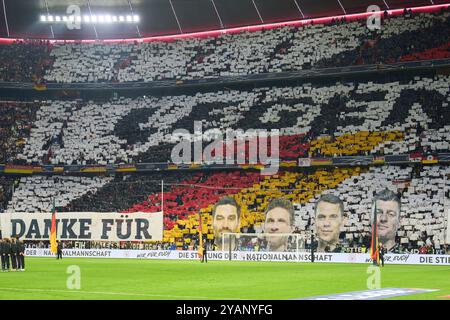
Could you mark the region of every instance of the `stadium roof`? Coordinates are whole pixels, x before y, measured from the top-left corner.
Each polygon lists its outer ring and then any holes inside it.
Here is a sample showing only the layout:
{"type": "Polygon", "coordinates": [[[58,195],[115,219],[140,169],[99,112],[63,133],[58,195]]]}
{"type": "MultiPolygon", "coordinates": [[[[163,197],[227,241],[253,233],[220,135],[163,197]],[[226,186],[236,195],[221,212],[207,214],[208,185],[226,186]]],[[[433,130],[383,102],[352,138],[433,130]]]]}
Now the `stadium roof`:
{"type": "Polygon", "coordinates": [[[377,5],[382,10],[436,5],[450,2],[446,0],[420,0],[416,1],[406,0],[251,0],[68,0],[1,0],[0,7],[0,37],[5,38],[81,39],[121,39],[173,35],[212,30],[220,30],[237,27],[306,19],[366,12],[369,5],[377,5]],[[121,15],[138,14],[141,21],[137,24],[82,24],[80,29],[69,30],[65,24],[50,24],[40,22],[40,15],[66,15],[69,4],[79,6],[82,15],[89,14],[102,14],[121,15]]]}

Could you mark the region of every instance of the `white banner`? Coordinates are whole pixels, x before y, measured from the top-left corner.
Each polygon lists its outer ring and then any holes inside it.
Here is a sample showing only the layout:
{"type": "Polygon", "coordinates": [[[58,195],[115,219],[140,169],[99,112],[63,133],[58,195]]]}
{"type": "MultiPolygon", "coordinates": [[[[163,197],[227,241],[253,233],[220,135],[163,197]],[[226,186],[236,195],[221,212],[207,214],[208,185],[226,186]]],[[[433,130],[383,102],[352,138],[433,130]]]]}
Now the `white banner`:
{"type": "MultiPolygon", "coordinates": [[[[68,257],[109,258],[155,259],[172,260],[194,260],[199,259],[197,251],[161,250],[128,250],[106,249],[63,249],[63,256],[68,257]]],[[[288,253],[266,252],[232,252],[232,260],[243,261],[252,261],[307,262],[311,261],[311,253],[288,253]]],[[[385,257],[385,264],[408,264],[431,265],[450,265],[450,255],[431,255],[409,254],[387,254],[385,257]]],[[[370,264],[371,260],[369,254],[355,253],[314,253],[316,263],[359,263],[370,264]]],[[[39,257],[52,257],[54,256],[49,249],[38,249],[28,248],[25,252],[26,256],[39,257]]],[[[208,251],[208,260],[229,260],[229,253],[220,251],[208,251]]]]}
{"type": "MultiPolygon", "coordinates": [[[[141,241],[150,240],[161,241],[163,237],[163,212],[153,213],[134,212],[129,214],[118,213],[79,212],[60,213],[56,212],[57,240],[83,240],[106,241],[141,241]]],[[[51,213],[0,213],[0,225],[3,237],[17,236],[22,239],[27,240],[32,240],[49,239],[51,227],[51,213]]]]}

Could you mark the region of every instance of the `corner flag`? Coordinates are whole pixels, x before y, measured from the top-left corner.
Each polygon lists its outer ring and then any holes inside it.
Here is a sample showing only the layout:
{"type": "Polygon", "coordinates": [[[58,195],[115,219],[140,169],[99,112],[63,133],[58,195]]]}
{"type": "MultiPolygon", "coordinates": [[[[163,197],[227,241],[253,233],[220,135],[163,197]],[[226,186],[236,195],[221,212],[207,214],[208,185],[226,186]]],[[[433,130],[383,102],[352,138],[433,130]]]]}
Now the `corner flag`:
{"type": "Polygon", "coordinates": [[[57,230],[56,229],[56,218],[55,213],[56,215],[55,203],[55,199],[53,199],[52,217],[51,228],[50,238],[51,252],[55,254],[57,253],[57,249],[56,234],[57,230]]]}

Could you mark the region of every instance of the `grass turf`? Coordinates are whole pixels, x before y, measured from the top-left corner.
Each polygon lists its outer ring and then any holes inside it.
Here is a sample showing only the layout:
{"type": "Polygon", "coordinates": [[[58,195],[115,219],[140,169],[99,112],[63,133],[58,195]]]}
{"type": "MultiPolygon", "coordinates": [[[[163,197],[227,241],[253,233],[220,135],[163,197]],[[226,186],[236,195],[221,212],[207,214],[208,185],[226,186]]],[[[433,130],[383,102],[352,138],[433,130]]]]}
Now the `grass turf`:
{"type": "MultiPolygon", "coordinates": [[[[16,272],[0,273],[0,299],[100,299],[104,300],[117,299],[164,299],[168,300],[223,299],[251,299],[264,300],[293,299],[311,296],[365,290],[367,289],[367,265],[358,264],[263,262],[213,261],[203,264],[198,261],[111,259],[68,258],[58,261],[53,258],[27,258],[25,272],[16,272]],[[67,272],[67,268],[72,265],[79,266],[81,275],[81,290],[71,290],[67,288],[67,281],[70,276],[67,272]]],[[[450,295],[450,266],[387,265],[381,272],[381,287],[439,289],[439,291],[398,297],[393,299],[446,299],[441,297],[450,295]]]]}

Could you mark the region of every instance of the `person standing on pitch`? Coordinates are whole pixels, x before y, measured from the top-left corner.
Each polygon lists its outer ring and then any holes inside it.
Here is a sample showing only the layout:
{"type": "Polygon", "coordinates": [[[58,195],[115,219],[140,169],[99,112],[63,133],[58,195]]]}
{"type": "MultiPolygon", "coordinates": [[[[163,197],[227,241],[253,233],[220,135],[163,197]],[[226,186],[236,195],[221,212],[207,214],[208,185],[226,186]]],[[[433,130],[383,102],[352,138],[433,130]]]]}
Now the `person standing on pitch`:
{"type": "Polygon", "coordinates": [[[314,253],[315,245],[315,241],[314,236],[315,235],[311,234],[311,262],[314,262],[315,260],[314,253]]]}
{"type": "Polygon", "coordinates": [[[11,246],[10,239],[5,239],[5,245],[4,249],[5,255],[5,269],[7,272],[10,271],[10,262],[11,250],[11,246]]]}
{"type": "Polygon", "coordinates": [[[25,271],[25,258],[24,260],[25,254],[25,247],[24,242],[18,239],[17,238],[18,253],[17,257],[18,267],[17,269],[21,271],[25,271]]]}
{"type": "Polygon", "coordinates": [[[9,258],[8,254],[9,250],[7,241],[6,239],[2,239],[0,242],[0,254],[1,258],[2,272],[6,272],[9,271],[9,258]]]}
{"type": "Polygon", "coordinates": [[[205,243],[203,247],[202,258],[201,262],[203,263],[203,262],[207,263],[207,248],[208,246],[206,240],[205,243]]]}
{"type": "Polygon", "coordinates": [[[17,251],[18,251],[16,239],[13,237],[11,237],[10,254],[11,261],[11,265],[12,271],[17,271],[17,251]]]}
{"type": "Polygon", "coordinates": [[[381,242],[380,242],[378,250],[379,250],[379,256],[382,266],[383,268],[384,266],[384,255],[386,251],[386,250],[381,242]]]}
{"type": "Polygon", "coordinates": [[[57,255],[56,259],[62,259],[62,245],[61,241],[58,241],[57,244],[57,255]]]}

